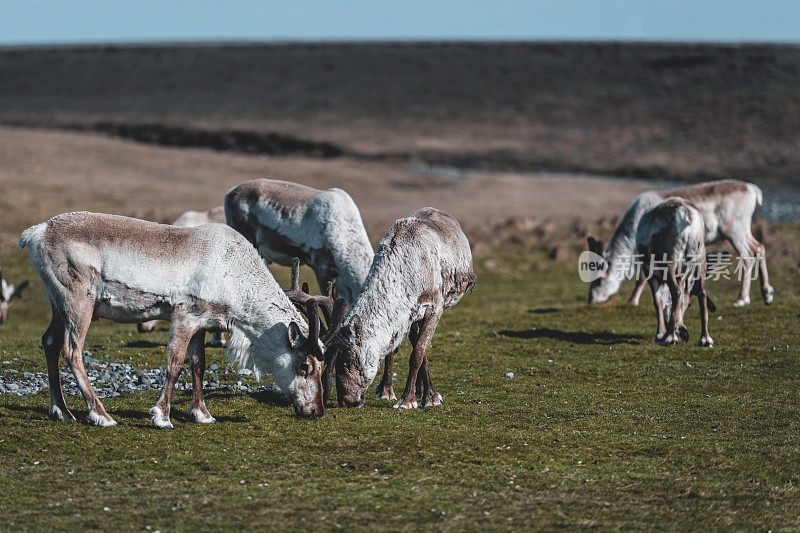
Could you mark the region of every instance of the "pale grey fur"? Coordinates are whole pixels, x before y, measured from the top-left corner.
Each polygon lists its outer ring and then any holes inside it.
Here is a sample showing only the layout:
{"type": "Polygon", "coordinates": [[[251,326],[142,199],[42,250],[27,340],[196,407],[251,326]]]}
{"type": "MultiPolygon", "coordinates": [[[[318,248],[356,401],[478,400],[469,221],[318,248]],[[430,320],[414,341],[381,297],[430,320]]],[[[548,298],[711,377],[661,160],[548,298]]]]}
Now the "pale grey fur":
{"type": "MultiPolygon", "coordinates": [[[[297,255],[314,270],[321,289],[324,292],[327,281],[334,281],[338,294],[350,303],[354,302],[368,273],[373,254],[373,250],[363,224],[359,210],[352,198],[343,189],[333,188],[322,191],[300,205],[282,206],[276,199],[266,195],[259,198],[256,203],[234,199],[237,186],[226,192],[225,203],[226,219],[229,225],[249,236],[264,259],[286,266],[291,266],[295,253],[287,252],[287,248],[297,250],[297,255]],[[236,221],[249,225],[241,229],[236,221]]],[[[287,187],[307,187],[287,182],[272,180],[257,180],[261,182],[279,183],[287,187]]]]}
{"type": "Polygon", "coordinates": [[[72,286],[64,283],[63,264],[53,264],[53,258],[66,258],[70,264],[91,273],[89,279],[80,275],[74,279],[95,303],[95,315],[117,321],[132,322],[154,319],[173,320],[172,309],[183,309],[180,319],[198,329],[230,332],[231,338],[227,351],[228,358],[234,363],[252,369],[256,375],[269,373],[300,411],[308,407],[299,401],[316,395],[317,384],[297,375],[296,364],[306,359],[303,336],[309,335],[306,323],[267,269],[254,249],[244,237],[224,224],[209,224],[180,230],[189,236],[188,253],[179,253],[166,243],[162,249],[148,249],[146,256],[125,247],[125,239],[121,239],[122,245],[99,242],[76,241],[50,234],[45,238],[47,226],[60,217],[72,217],[79,223],[89,227],[100,227],[109,219],[124,227],[131,226],[131,236],[158,230],[159,225],[122,217],[82,212],[64,214],[26,230],[20,238],[20,248],[29,247],[32,264],[44,283],[48,299],[56,312],[69,314],[71,300],[87,298],[84,293],[74,295],[72,286]]]}

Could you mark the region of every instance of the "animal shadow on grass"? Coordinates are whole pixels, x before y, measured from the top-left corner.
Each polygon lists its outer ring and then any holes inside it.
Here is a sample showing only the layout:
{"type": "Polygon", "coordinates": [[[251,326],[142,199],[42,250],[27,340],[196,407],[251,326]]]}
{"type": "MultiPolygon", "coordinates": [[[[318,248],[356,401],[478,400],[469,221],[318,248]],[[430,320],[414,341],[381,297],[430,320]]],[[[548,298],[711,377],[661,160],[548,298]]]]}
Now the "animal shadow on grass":
{"type": "Polygon", "coordinates": [[[547,314],[556,313],[560,310],[557,308],[552,307],[548,307],[546,308],[529,309],[528,308],[527,313],[532,314],[547,314]]]}
{"type": "Polygon", "coordinates": [[[531,329],[518,331],[506,330],[499,331],[500,335],[507,337],[525,339],[546,338],[578,344],[603,344],[607,345],[616,344],[639,344],[642,337],[637,335],[617,334],[611,332],[605,331],[589,333],[590,332],[569,332],[555,329],[545,328],[535,328],[531,329]]]}
{"type": "Polygon", "coordinates": [[[131,348],[152,348],[163,347],[166,345],[163,343],[154,342],[147,340],[143,340],[139,339],[139,340],[130,341],[126,343],[126,347],[131,348]]]}

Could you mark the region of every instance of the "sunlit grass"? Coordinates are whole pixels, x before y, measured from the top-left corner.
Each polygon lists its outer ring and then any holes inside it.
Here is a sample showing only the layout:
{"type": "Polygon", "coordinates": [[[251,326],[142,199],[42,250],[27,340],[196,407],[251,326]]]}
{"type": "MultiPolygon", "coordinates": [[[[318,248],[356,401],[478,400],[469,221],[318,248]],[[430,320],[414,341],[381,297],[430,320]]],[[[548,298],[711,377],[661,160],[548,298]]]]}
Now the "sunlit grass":
{"type": "MultiPolygon", "coordinates": [[[[362,409],[331,409],[318,421],[298,420],[278,394],[208,393],[207,406],[220,424],[199,426],[186,420],[190,392],[177,392],[173,407],[174,432],[153,430],[146,413],[158,396],[157,390],[103,400],[120,427],[103,429],[86,425],[86,410],[79,396],[66,398],[80,422],[74,425],[47,420],[48,391],[33,397],[0,396],[0,530],[97,528],[111,530],[227,528],[238,524],[249,529],[336,528],[437,530],[441,529],[601,527],[698,529],[728,527],[752,529],[798,528],[800,519],[797,464],[800,460],[798,329],[800,276],[793,266],[772,273],[776,304],[765,308],[754,286],[752,306],[742,310],[730,306],[737,292],[734,282],[712,282],[710,292],[719,308],[710,325],[716,348],[696,348],[699,325],[696,303],[687,314],[691,343],[665,349],[651,342],[656,327],[648,291],[638,309],[621,303],[595,308],[584,305],[587,289],[571,265],[552,262],[543,269],[502,254],[491,271],[478,259],[479,279],[474,293],[444,315],[430,350],[432,376],[446,403],[433,409],[399,412],[371,397],[362,409]]],[[[4,274],[13,281],[28,276],[32,286],[11,310],[7,327],[0,331],[0,360],[18,360],[0,367],[44,372],[45,365],[39,342],[50,318],[42,287],[22,252],[0,255],[4,274]]],[[[137,367],[165,365],[166,323],[155,334],[139,335],[133,326],[94,322],[85,347],[101,360],[125,361],[137,367]]],[[[403,389],[408,347],[397,360],[397,393],[403,389]]],[[[208,349],[208,363],[224,363],[222,349],[208,349]]],[[[285,284],[288,272],[279,270],[279,280],[285,284]]]]}

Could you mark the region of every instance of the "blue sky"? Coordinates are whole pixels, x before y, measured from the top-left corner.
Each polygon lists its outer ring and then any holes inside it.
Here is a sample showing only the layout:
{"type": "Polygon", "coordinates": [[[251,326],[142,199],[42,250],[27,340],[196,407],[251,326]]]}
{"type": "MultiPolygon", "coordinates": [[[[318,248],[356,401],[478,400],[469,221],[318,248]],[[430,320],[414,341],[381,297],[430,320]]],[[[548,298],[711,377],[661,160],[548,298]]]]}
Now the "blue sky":
{"type": "Polygon", "coordinates": [[[37,0],[3,0],[0,18],[0,44],[218,40],[398,40],[402,39],[587,40],[721,41],[726,42],[800,42],[800,0],[497,0],[472,1],[413,0],[286,0],[278,2],[251,0],[208,1],[204,0],[37,0]]]}

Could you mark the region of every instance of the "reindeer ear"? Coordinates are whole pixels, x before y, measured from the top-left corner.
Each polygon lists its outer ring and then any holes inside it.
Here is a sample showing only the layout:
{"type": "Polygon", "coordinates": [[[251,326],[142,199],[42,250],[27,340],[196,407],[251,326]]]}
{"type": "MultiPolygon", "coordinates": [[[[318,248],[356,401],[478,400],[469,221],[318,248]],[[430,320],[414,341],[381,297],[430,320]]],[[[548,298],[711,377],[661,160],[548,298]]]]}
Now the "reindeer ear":
{"type": "Polygon", "coordinates": [[[288,328],[288,337],[291,348],[297,349],[301,348],[304,344],[305,340],[302,335],[299,325],[295,321],[290,321],[288,328]]]}
{"type": "Polygon", "coordinates": [[[358,314],[354,314],[350,321],[350,330],[352,334],[352,341],[359,341],[362,334],[362,324],[360,316],[358,314]]]}
{"type": "Polygon", "coordinates": [[[21,298],[21,295],[24,290],[28,287],[29,283],[30,282],[26,279],[21,282],[13,291],[9,300],[16,298],[21,298]]]}

